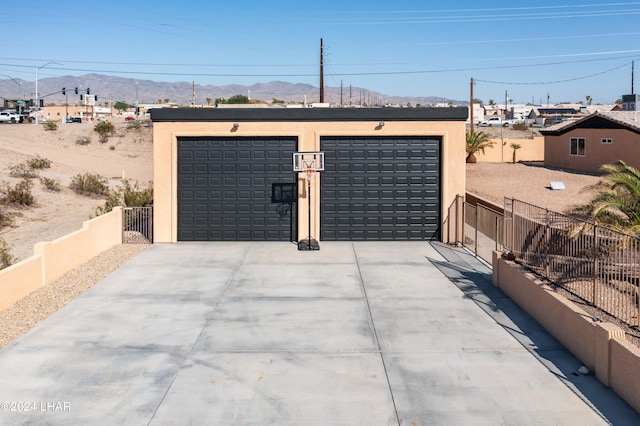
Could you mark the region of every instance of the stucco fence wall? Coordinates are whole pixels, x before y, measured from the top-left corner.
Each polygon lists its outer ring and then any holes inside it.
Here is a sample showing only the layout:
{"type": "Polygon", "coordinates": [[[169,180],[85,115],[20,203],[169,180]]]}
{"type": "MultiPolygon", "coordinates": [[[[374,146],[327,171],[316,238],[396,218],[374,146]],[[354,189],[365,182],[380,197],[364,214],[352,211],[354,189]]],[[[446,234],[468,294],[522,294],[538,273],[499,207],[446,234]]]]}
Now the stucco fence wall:
{"type": "Polygon", "coordinates": [[[516,161],[544,161],[544,137],[537,136],[533,138],[519,139],[503,138],[505,139],[495,138],[490,139],[496,143],[485,150],[484,154],[481,152],[476,153],[475,156],[478,162],[492,162],[496,163],[505,162],[512,162],[513,154],[513,149],[509,146],[513,143],[519,144],[522,147],[516,151],[516,161]]]}
{"type": "Polygon", "coordinates": [[[84,222],[81,229],[53,241],[36,243],[33,256],[0,271],[0,310],[5,309],[34,291],[53,282],[72,269],[88,261],[105,250],[122,243],[123,215],[121,207],[116,207],[113,211],[84,222]]]}
{"type": "Polygon", "coordinates": [[[542,281],[516,263],[501,258],[498,252],[493,253],[493,283],[534,318],[595,374],[600,381],[615,392],[635,409],[640,410],[640,349],[625,339],[624,331],[614,324],[594,321],[591,316],[568,300],[556,293],[542,281]]]}

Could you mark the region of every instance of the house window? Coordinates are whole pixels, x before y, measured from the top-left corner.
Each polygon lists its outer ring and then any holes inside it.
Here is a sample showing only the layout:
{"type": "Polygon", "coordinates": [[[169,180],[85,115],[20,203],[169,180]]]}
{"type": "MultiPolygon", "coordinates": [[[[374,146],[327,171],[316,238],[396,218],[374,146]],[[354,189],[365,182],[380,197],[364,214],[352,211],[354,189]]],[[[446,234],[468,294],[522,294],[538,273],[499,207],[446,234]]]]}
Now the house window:
{"type": "Polygon", "coordinates": [[[602,138],[601,141],[602,144],[612,144],[612,139],[610,138],[602,138]]]}
{"type": "Polygon", "coordinates": [[[570,143],[570,154],[573,156],[584,156],[585,154],[585,139],[583,138],[571,138],[570,143]]]}

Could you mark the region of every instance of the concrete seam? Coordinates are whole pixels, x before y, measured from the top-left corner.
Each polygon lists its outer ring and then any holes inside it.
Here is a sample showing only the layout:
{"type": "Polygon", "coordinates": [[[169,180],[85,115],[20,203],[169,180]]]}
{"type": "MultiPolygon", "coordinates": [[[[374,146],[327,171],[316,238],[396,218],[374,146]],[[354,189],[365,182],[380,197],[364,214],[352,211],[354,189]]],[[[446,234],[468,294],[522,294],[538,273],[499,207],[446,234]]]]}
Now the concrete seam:
{"type": "Polygon", "coordinates": [[[401,424],[393,392],[391,385],[387,368],[383,352],[379,340],[377,331],[373,317],[369,300],[363,278],[358,257],[354,243],[351,243],[357,268],[360,282],[363,292],[370,321],[373,329],[373,333],[381,360],[393,406],[396,419],[399,426],[401,424]]]}
{"type": "Polygon", "coordinates": [[[230,276],[225,286],[225,287],[213,308],[206,319],[205,323],[187,353],[173,377],[162,397],[154,410],[152,415],[149,419],[147,425],[150,425],[155,417],[159,408],[161,407],[169,392],[173,386],[178,376],[183,369],[186,362],[191,359],[195,347],[200,340],[204,331],[209,324],[213,316],[216,312],[222,300],[231,286],[241,266],[245,261],[248,254],[251,249],[249,248],[244,254],[241,261],[236,266],[230,276]]]}

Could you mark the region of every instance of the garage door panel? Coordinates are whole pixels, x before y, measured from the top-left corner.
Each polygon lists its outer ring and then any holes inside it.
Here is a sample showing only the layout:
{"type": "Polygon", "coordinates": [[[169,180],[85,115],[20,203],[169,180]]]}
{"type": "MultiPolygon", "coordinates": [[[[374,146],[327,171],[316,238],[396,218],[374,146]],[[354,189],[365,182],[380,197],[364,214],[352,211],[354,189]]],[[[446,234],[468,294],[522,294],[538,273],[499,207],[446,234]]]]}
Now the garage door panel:
{"type": "Polygon", "coordinates": [[[275,240],[288,241],[290,237],[289,215],[282,217],[271,202],[271,184],[277,182],[295,182],[296,177],[292,170],[291,161],[292,153],[296,151],[297,143],[296,138],[178,138],[178,241],[201,240],[223,241],[228,240],[275,240]]]}
{"type": "Polygon", "coordinates": [[[440,220],[440,138],[409,137],[387,138],[328,137],[321,139],[321,149],[325,154],[325,171],[321,173],[321,240],[386,240],[431,239],[437,238],[440,220]]]}

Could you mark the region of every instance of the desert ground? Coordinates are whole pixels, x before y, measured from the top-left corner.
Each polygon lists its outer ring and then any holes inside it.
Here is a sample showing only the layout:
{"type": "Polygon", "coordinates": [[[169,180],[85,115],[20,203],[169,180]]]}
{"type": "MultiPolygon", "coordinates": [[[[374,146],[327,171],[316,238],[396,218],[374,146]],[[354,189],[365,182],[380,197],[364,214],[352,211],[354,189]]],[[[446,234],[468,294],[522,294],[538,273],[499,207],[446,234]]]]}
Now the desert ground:
{"type": "Polygon", "coordinates": [[[79,195],[69,188],[69,183],[74,176],[87,173],[96,174],[108,179],[110,187],[117,188],[121,183],[123,177],[146,187],[153,179],[152,150],[152,134],[150,125],[135,126],[118,116],[112,119],[116,131],[106,143],[100,143],[93,122],[58,124],[58,130],[45,130],[44,126],[32,124],[0,124],[0,192],[22,180],[10,176],[10,167],[24,162],[36,156],[50,160],[51,167],[37,171],[40,176],[58,180],[62,189],[58,192],[47,191],[38,179],[33,179],[34,206],[20,207],[10,205],[0,206],[1,210],[12,217],[12,225],[0,229],[0,235],[9,245],[13,256],[20,261],[33,255],[33,245],[41,241],[50,241],[80,229],[83,222],[95,216],[96,208],[104,205],[104,199],[79,195]],[[76,143],[82,137],[89,137],[91,141],[87,146],[76,143]]]}
{"type": "Polygon", "coordinates": [[[466,190],[502,206],[505,197],[517,199],[558,212],[567,213],[574,205],[587,203],[593,196],[592,186],[601,180],[601,176],[586,173],[582,173],[546,168],[540,163],[477,163],[466,165],[466,190]],[[563,182],[565,190],[551,190],[550,182],[563,182]]]}

